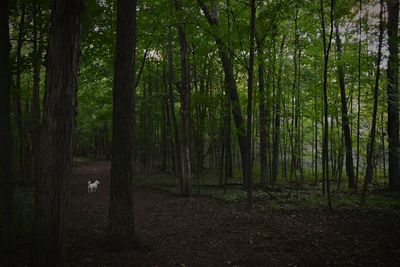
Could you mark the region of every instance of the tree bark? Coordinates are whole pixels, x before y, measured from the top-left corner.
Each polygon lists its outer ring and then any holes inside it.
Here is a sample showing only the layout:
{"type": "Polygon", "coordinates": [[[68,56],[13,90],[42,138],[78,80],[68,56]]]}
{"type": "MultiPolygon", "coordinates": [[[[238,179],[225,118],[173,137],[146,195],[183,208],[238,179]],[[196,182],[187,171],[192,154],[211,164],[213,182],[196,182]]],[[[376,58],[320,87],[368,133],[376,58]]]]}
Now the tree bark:
{"type": "Polygon", "coordinates": [[[323,109],[324,119],[323,145],[322,150],[323,158],[323,179],[324,187],[326,183],[326,188],[328,199],[328,207],[331,208],[330,186],[329,175],[329,149],[328,151],[329,143],[329,139],[328,102],[327,88],[328,76],[328,70],[329,54],[331,46],[332,35],[333,31],[333,16],[334,12],[335,0],[331,0],[330,17],[330,31],[329,36],[328,43],[326,42],[325,23],[324,9],[323,4],[323,0],[320,0],[321,23],[322,31],[323,44],[324,54],[324,60],[323,83],[323,101],[324,105],[323,109]]]}
{"type": "Polygon", "coordinates": [[[119,0],[117,10],[117,40],[115,62],[113,96],[113,131],[111,172],[110,195],[110,203],[108,215],[108,221],[106,237],[111,249],[127,249],[136,247],[138,244],[138,240],[135,234],[134,221],[132,191],[132,187],[134,167],[134,150],[135,110],[134,73],[136,42],[136,0],[119,0]]]}
{"type": "Polygon", "coordinates": [[[268,151],[267,128],[267,116],[265,98],[266,93],[265,90],[265,81],[264,74],[265,70],[264,55],[264,50],[260,40],[257,40],[258,69],[259,91],[259,121],[260,127],[259,125],[260,143],[260,183],[266,186],[269,184],[268,177],[268,159],[267,155],[268,151]]]}
{"type": "Polygon", "coordinates": [[[365,177],[362,198],[363,205],[365,202],[366,193],[368,185],[372,180],[373,174],[373,159],[375,143],[376,129],[377,114],[378,106],[379,84],[380,76],[380,67],[382,54],[381,49],[382,51],[383,29],[383,10],[384,0],[380,0],[380,15],[379,30],[378,49],[378,53],[376,61],[376,69],[374,89],[374,98],[372,119],[372,123],[369,138],[369,142],[367,148],[367,164],[365,177]]]}
{"type": "Polygon", "coordinates": [[[0,39],[2,40],[0,43],[0,152],[0,212],[2,219],[0,225],[0,254],[6,255],[14,250],[15,246],[14,229],[14,184],[13,161],[13,139],[11,125],[11,83],[10,60],[10,47],[11,49],[9,30],[9,1],[5,0],[0,2],[0,39]]]}
{"type": "MultiPolygon", "coordinates": [[[[229,94],[232,106],[232,112],[235,123],[237,130],[237,134],[240,151],[243,174],[244,178],[246,176],[244,172],[248,160],[246,150],[246,130],[244,121],[240,105],[240,101],[233,69],[233,64],[228,51],[222,40],[218,35],[214,35],[215,42],[217,47],[219,56],[221,61],[224,72],[226,83],[229,89],[229,94]]],[[[203,0],[196,0],[203,11],[206,18],[209,24],[216,32],[219,27],[219,23],[218,12],[215,1],[213,5],[212,11],[210,11],[203,0]]]]}
{"type": "Polygon", "coordinates": [[[173,89],[174,73],[173,63],[172,40],[172,33],[170,29],[168,34],[167,55],[168,66],[167,71],[167,79],[168,95],[170,112],[172,123],[172,128],[174,144],[175,161],[175,165],[174,167],[175,173],[178,177],[180,186],[181,189],[183,185],[182,176],[181,163],[182,159],[181,158],[180,147],[181,147],[179,135],[178,126],[175,110],[175,105],[173,89]]]}
{"type": "Polygon", "coordinates": [[[21,66],[22,65],[21,58],[21,53],[24,42],[25,24],[25,3],[22,2],[19,7],[21,10],[20,19],[18,25],[18,36],[16,49],[15,84],[15,95],[13,96],[15,103],[15,119],[18,132],[17,144],[18,144],[19,173],[23,179],[26,186],[30,183],[29,170],[27,161],[28,157],[27,153],[25,153],[26,149],[25,145],[26,131],[23,119],[21,100],[21,75],[22,71],[21,66]]]}
{"type": "Polygon", "coordinates": [[[254,68],[255,40],[256,22],[256,9],[255,0],[249,0],[250,8],[250,24],[249,55],[248,78],[248,91],[247,114],[247,119],[246,154],[247,154],[246,158],[247,160],[245,164],[246,168],[244,172],[245,176],[245,181],[247,181],[247,208],[252,210],[253,204],[253,181],[252,177],[253,163],[252,146],[252,142],[253,102],[253,90],[254,68]]]}
{"type": "Polygon", "coordinates": [[[53,2],[52,17],[52,29],[49,41],[48,56],[46,75],[46,88],[45,105],[43,117],[43,125],[41,135],[41,145],[36,193],[33,231],[34,235],[32,266],[64,266],[64,225],[67,215],[67,207],[69,200],[71,171],[72,167],[73,134],[75,129],[76,105],[76,94],[80,49],[81,14],[83,8],[81,0],[59,0],[53,2]]]}
{"type": "MultiPolygon", "coordinates": [[[[181,126],[182,136],[181,155],[182,180],[183,184],[181,192],[183,196],[187,196],[190,197],[192,193],[191,186],[191,177],[190,154],[189,146],[190,146],[190,77],[189,56],[188,45],[184,28],[184,26],[181,22],[176,26],[177,30],[180,48],[180,55],[181,75],[180,88],[181,110],[181,126]]],[[[179,12],[181,12],[180,0],[174,0],[175,8],[178,14],[179,19],[181,19],[179,12]]]]}
{"type": "Polygon", "coordinates": [[[339,28],[337,20],[337,17],[335,22],[336,38],[336,45],[338,60],[338,77],[340,90],[341,100],[341,106],[342,126],[345,142],[346,152],[346,173],[348,177],[348,186],[351,190],[355,188],[355,179],[353,163],[353,156],[352,139],[351,135],[349,118],[348,114],[347,105],[346,91],[345,84],[345,75],[341,61],[342,51],[342,44],[339,32],[339,28]]]}
{"type": "Polygon", "coordinates": [[[388,40],[389,56],[387,72],[388,82],[387,92],[388,114],[388,122],[387,126],[389,150],[389,188],[393,190],[400,190],[400,151],[399,128],[399,114],[400,104],[399,81],[399,58],[398,54],[399,50],[398,30],[399,14],[399,0],[387,0],[388,14],[388,40]]]}
{"type": "Polygon", "coordinates": [[[31,111],[32,133],[31,137],[32,141],[32,154],[33,158],[32,173],[32,177],[33,181],[36,181],[38,174],[39,159],[40,145],[40,102],[40,75],[42,60],[43,46],[44,32],[40,31],[38,39],[38,19],[41,15],[40,7],[36,2],[33,7],[33,86],[32,90],[31,111]]]}
{"type": "Polygon", "coordinates": [[[281,91],[281,80],[283,68],[283,51],[286,40],[286,35],[284,35],[280,46],[279,59],[279,71],[278,76],[276,97],[275,105],[274,109],[275,109],[274,132],[273,141],[272,164],[272,180],[275,181],[277,180],[279,167],[279,155],[280,139],[281,117],[281,100],[282,102],[281,96],[282,92],[281,91]]]}
{"type": "Polygon", "coordinates": [[[359,171],[360,151],[360,126],[361,104],[361,60],[362,44],[361,40],[362,36],[362,20],[361,16],[362,8],[362,0],[359,0],[359,11],[360,15],[359,19],[358,38],[358,86],[357,107],[357,137],[356,141],[357,145],[356,171],[355,182],[355,187],[354,191],[357,192],[358,188],[359,171]]]}

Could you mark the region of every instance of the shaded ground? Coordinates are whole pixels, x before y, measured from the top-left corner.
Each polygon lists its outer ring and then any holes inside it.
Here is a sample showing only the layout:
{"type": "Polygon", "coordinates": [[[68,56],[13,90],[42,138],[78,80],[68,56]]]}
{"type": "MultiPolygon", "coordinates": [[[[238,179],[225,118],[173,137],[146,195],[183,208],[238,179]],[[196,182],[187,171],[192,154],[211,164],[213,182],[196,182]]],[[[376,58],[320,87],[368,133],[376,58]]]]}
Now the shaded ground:
{"type": "Polygon", "coordinates": [[[356,212],[352,211],[330,212],[319,209],[310,209],[286,212],[246,211],[242,204],[221,202],[215,199],[200,197],[185,199],[164,191],[140,187],[135,189],[134,200],[137,232],[152,250],[145,252],[133,251],[129,252],[111,253],[104,250],[101,244],[107,216],[109,176],[109,162],[96,162],[94,163],[78,163],[74,169],[72,181],[71,209],[71,217],[68,229],[69,242],[68,249],[68,263],[72,266],[242,266],[321,265],[346,265],[375,266],[379,265],[394,266],[400,264],[400,218],[398,214],[356,212]],[[101,182],[97,194],[87,195],[87,181],[97,179],[101,182]]]}

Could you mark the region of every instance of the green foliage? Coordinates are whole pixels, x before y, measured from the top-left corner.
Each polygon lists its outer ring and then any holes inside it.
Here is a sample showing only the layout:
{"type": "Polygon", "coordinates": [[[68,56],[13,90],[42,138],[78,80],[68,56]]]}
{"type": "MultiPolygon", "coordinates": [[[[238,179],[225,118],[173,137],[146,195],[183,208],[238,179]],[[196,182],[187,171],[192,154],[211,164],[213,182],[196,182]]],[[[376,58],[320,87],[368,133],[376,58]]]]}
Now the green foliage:
{"type": "MultiPolygon", "coordinates": [[[[137,30],[136,76],[138,80],[135,90],[136,100],[136,129],[135,134],[138,169],[142,168],[150,172],[158,170],[163,152],[167,154],[167,169],[171,171],[175,147],[175,130],[180,143],[180,53],[175,26],[183,24],[188,42],[191,84],[190,108],[191,122],[190,145],[193,175],[199,169],[196,164],[199,157],[204,158],[203,165],[213,173],[219,169],[224,156],[222,148],[226,135],[227,99],[224,73],[215,39],[229,52],[239,96],[242,115],[246,119],[250,11],[246,1],[216,1],[219,23],[217,27],[210,26],[196,1],[181,0],[182,10],[176,13],[173,1],[138,1],[137,30]],[[169,67],[167,46],[170,35],[172,45],[172,101],[168,91],[169,67]],[[168,105],[172,105],[177,124],[173,126],[171,110],[168,105]]],[[[257,55],[256,64],[264,63],[265,90],[262,95],[265,99],[267,116],[268,166],[270,170],[277,100],[280,98],[280,135],[278,184],[285,184],[289,181],[293,146],[297,146],[296,129],[300,130],[300,157],[304,166],[304,181],[320,182],[323,102],[322,98],[323,50],[320,7],[319,1],[305,0],[257,1],[256,24],[258,49],[263,47],[263,56],[257,55]],[[298,89],[297,93],[294,83],[296,69],[294,60],[298,58],[298,89]],[[295,28],[295,16],[298,8],[297,35],[295,28]],[[316,153],[318,168],[316,175],[314,171],[316,153]],[[295,124],[299,115],[299,128],[295,124]],[[286,176],[282,168],[286,166],[286,176]]],[[[329,141],[330,165],[334,165],[332,179],[339,177],[337,165],[343,165],[342,121],[337,69],[340,63],[344,68],[347,98],[354,153],[356,142],[360,140],[360,181],[363,177],[368,134],[371,122],[372,94],[376,58],[377,20],[376,8],[378,1],[362,1],[363,9],[360,14],[357,0],[336,0],[334,18],[338,23],[343,45],[343,53],[339,61],[335,46],[334,33],[328,69],[329,141]],[[359,22],[362,26],[360,63],[361,71],[360,104],[358,101],[358,60],[359,22]],[[357,140],[358,103],[360,105],[360,134],[357,140]]],[[[116,28],[116,2],[108,0],[87,0],[83,15],[80,74],[77,98],[78,111],[76,137],[76,157],[109,157],[112,129],[112,97],[116,28]],[[106,151],[100,156],[97,150],[102,141],[106,151]]],[[[31,144],[30,138],[33,73],[33,28],[32,9],[34,2],[39,4],[41,12],[37,17],[39,33],[45,33],[43,45],[47,45],[50,8],[49,1],[12,1],[11,9],[10,30],[12,41],[11,59],[13,68],[13,132],[16,137],[15,151],[25,138],[28,152],[31,144]],[[20,57],[17,65],[17,46],[19,37],[23,39],[20,57]],[[20,89],[17,88],[17,68],[20,73],[20,89]],[[23,9],[25,12],[25,23],[20,24],[23,9]]],[[[386,76],[382,75],[380,83],[375,177],[383,174],[383,155],[387,155],[386,125],[387,113],[386,76]]],[[[256,82],[254,88],[254,176],[257,182],[261,167],[259,151],[260,139],[260,102],[262,98],[256,82]]],[[[229,128],[231,135],[234,176],[240,181],[242,174],[237,134],[245,132],[244,128],[237,129],[231,114],[229,128]]],[[[44,103],[45,61],[43,56],[40,87],[40,103],[44,103]]],[[[327,28],[329,30],[330,4],[324,2],[327,28]]],[[[346,185],[346,174],[343,169],[342,182],[346,185]]],[[[256,68],[254,80],[259,81],[256,68]]],[[[205,2],[211,10],[211,1],[205,2]]]]}

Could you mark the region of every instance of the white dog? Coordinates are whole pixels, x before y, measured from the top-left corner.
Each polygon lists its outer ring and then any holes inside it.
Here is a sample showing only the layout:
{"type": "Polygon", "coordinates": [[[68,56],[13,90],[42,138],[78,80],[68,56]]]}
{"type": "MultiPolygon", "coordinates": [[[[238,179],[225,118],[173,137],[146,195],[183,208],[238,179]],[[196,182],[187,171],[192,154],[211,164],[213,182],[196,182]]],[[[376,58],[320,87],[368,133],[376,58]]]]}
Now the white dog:
{"type": "Polygon", "coordinates": [[[88,181],[88,193],[90,193],[90,194],[97,191],[97,187],[99,183],[100,185],[100,183],[97,179],[95,182],[91,183],[91,181],[88,181]]]}

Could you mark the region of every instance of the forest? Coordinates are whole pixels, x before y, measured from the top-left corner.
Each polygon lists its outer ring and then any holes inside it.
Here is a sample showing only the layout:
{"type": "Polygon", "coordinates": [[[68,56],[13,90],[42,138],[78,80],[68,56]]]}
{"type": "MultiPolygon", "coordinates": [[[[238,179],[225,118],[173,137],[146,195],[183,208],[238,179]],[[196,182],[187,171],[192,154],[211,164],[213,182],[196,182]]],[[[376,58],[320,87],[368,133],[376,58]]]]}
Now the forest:
{"type": "Polygon", "coordinates": [[[399,45],[399,0],[30,0],[0,0],[0,266],[283,266],[294,265],[397,266],[400,261],[400,136],[399,45]]]}

